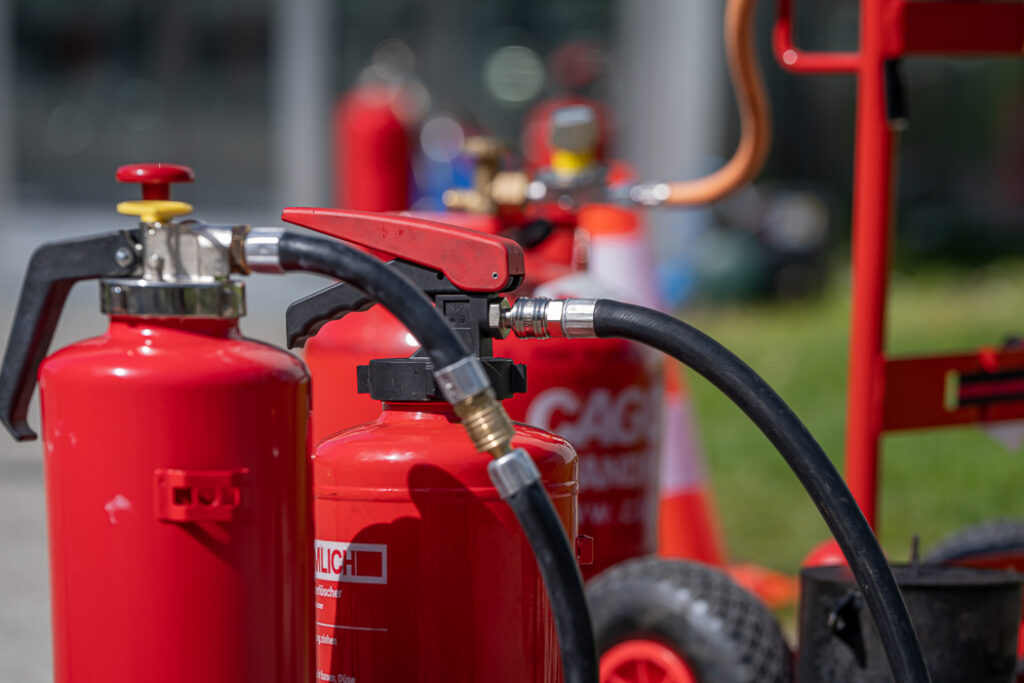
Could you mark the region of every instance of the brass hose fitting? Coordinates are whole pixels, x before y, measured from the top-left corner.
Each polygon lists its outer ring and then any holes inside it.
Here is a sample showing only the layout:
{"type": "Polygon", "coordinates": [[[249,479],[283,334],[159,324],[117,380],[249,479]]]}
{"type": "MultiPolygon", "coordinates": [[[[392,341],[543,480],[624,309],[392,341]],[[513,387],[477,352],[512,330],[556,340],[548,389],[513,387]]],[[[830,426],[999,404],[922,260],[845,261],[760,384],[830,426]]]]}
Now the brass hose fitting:
{"type": "Polygon", "coordinates": [[[522,206],[527,200],[527,192],[530,181],[528,175],[521,171],[501,171],[503,148],[498,139],[482,136],[473,136],[466,140],[462,153],[474,163],[473,181],[471,188],[454,188],[446,190],[442,196],[442,202],[449,209],[481,214],[492,214],[501,207],[522,206]]]}
{"type": "Polygon", "coordinates": [[[488,388],[486,391],[473,395],[461,403],[453,404],[453,409],[478,451],[489,453],[496,458],[500,457],[510,452],[514,430],[513,423],[492,389],[488,388]]]}
{"type": "Polygon", "coordinates": [[[434,373],[435,380],[442,394],[452,407],[478,451],[489,453],[499,458],[510,451],[514,430],[512,422],[491,386],[480,359],[474,356],[468,356],[434,373]]]}

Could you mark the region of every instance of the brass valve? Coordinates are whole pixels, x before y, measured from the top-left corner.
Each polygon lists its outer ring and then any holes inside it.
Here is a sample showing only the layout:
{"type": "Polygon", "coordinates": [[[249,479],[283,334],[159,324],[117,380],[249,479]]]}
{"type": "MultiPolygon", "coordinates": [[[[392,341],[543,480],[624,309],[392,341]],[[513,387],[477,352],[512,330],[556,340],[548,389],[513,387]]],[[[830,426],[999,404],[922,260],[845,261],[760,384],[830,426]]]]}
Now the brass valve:
{"type": "Polygon", "coordinates": [[[463,151],[474,162],[473,186],[469,188],[453,188],[444,192],[441,199],[448,209],[485,214],[494,213],[500,206],[520,206],[526,202],[529,179],[525,173],[518,171],[500,171],[503,149],[500,142],[494,138],[483,136],[474,136],[467,139],[463,151]]]}

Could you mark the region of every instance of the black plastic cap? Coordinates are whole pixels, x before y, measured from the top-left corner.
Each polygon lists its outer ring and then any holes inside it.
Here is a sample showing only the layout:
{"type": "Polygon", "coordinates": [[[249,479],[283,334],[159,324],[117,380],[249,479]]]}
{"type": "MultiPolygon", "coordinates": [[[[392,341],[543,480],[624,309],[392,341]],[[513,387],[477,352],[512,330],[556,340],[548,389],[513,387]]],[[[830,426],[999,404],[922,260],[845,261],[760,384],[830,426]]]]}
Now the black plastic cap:
{"type": "MultiPolygon", "coordinates": [[[[433,366],[425,357],[377,359],[357,368],[357,389],[359,393],[368,394],[375,400],[390,402],[437,402],[445,401],[433,379],[433,366]]],[[[489,357],[481,359],[498,399],[502,400],[526,391],[526,366],[514,363],[511,359],[489,357]]]]}

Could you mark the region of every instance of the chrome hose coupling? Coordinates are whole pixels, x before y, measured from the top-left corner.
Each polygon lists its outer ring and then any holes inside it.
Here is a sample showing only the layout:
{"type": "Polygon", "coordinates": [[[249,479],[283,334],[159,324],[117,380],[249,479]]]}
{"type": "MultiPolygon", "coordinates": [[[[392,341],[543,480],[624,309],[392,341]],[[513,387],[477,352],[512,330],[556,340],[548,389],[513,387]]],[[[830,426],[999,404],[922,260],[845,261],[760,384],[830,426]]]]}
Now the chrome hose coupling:
{"type": "Polygon", "coordinates": [[[597,300],[591,299],[571,299],[519,298],[506,314],[507,325],[517,337],[538,339],[557,338],[592,338],[596,336],[594,328],[594,313],[597,300]]]}
{"type": "Polygon", "coordinates": [[[480,359],[474,356],[468,356],[434,373],[434,379],[445,399],[449,402],[478,451],[489,453],[499,458],[509,452],[514,434],[514,427],[501,402],[497,399],[480,359]]]}
{"type": "Polygon", "coordinates": [[[256,272],[280,274],[286,272],[281,264],[279,251],[280,241],[286,229],[278,227],[256,227],[251,229],[245,237],[244,246],[244,262],[245,272],[256,272]]]}
{"type": "Polygon", "coordinates": [[[535,463],[525,450],[521,448],[517,448],[488,464],[488,473],[491,480],[502,499],[505,500],[542,479],[540,473],[535,463]]]}

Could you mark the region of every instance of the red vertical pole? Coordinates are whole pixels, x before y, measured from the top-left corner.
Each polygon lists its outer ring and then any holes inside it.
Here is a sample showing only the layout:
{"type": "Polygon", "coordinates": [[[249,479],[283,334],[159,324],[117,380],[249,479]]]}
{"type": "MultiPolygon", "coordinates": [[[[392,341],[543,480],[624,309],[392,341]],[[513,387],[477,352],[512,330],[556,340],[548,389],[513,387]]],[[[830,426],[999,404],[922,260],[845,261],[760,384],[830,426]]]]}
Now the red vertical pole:
{"type": "Polygon", "coordinates": [[[877,504],[877,475],[884,391],[884,333],[892,198],[893,142],[886,116],[883,49],[886,0],[861,0],[860,57],[857,98],[855,166],[852,241],[852,302],[849,362],[846,449],[846,474],[849,485],[870,524],[875,527],[877,504]]]}

